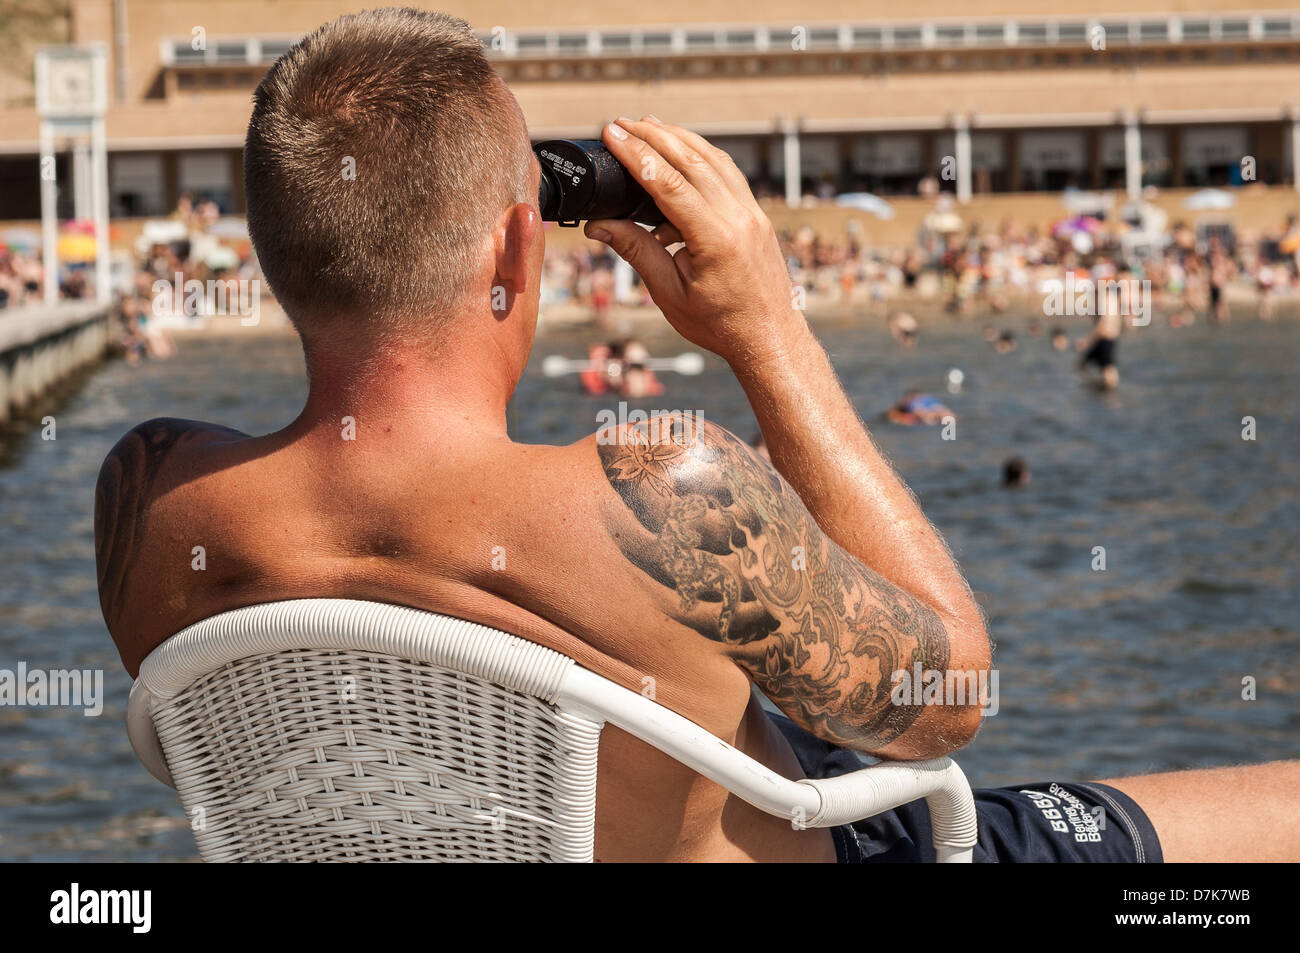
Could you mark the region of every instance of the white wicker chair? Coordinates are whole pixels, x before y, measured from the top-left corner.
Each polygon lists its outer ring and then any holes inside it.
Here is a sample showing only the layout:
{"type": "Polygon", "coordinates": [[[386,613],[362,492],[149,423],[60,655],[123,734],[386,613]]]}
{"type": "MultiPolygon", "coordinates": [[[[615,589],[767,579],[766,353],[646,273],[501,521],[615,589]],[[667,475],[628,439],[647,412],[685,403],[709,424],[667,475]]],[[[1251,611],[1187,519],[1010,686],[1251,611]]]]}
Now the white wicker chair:
{"type": "Polygon", "coordinates": [[[815,828],[845,824],[926,796],[940,861],[969,862],[977,834],[974,804],[964,775],[951,760],[883,763],[833,779],[792,781],[779,776],[688,720],[651,700],[581,668],[562,654],[503,632],[430,612],[379,603],[332,599],[306,599],[258,605],[219,614],[173,635],[145,659],[131,693],[127,720],[131,744],[151,774],[178,790],[205,861],[588,861],[592,860],[599,736],[605,722],[616,725],[708,777],[763,811],[815,828]]]}

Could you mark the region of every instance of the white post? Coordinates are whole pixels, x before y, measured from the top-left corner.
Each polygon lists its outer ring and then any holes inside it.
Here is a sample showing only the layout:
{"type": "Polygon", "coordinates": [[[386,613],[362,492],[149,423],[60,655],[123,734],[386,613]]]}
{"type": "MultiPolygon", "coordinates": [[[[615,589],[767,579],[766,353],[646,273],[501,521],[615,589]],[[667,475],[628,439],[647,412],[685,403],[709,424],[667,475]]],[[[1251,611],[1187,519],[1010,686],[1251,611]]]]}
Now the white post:
{"type": "Polygon", "coordinates": [[[797,125],[792,122],[787,122],[784,129],[784,148],[785,190],[787,206],[798,207],[802,201],[802,185],[800,143],[797,125]]]}
{"type": "Polygon", "coordinates": [[[621,256],[615,256],[613,273],[614,279],[614,301],[621,303],[628,303],[631,295],[633,280],[633,269],[621,256]]]}
{"type": "Polygon", "coordinates": [[[79,138],[73,148],[73,159],[72,178],[74,201],[73,218],[79,220],[89,220],[93,217],[92,202],[92,183],[90,144],[79,138]]]}
{"type": "Polygon", "coordinates": [[[111,301],[111,251],[109,245],[109,212],[106,138],[104,119],[101,115],[94,119],[92,127],[92,160],[94,185],[93,194],[94,223],[96,246],[96,297],[102,305],[111,301]]]}
{"type": "Polygon", "coordinates": [[[44,303],[52,306],[58,302],[57,216],[57,183],[55,178],[56,166],[53,129],[49,121],[42,121],[40,129],[40,175],[44,286],[44,303]]]}
{"type": "Polygon", "coordinates": [[[971,137],[969,121],[965,116],[957,120],[955,131],[956,195],[959,203],[965,204],[970,202],[972,194],[972,160],[971,137]]]}
{"type": "Polygon", "coordinates": [[[1130,200],[1136,200],[1140,198],[1142,186],[1142,167],[1140,130],[1136,115],[1131,114],[1126,117],[1124,139],[1127,195],[1130,200]]]}
{"type": "Polygon", "coordinates": [[[1293,172],[1293,187],[1300,192],[1300,111],[1292,114],[1291,125],[1291,153],[1293,172]]]}

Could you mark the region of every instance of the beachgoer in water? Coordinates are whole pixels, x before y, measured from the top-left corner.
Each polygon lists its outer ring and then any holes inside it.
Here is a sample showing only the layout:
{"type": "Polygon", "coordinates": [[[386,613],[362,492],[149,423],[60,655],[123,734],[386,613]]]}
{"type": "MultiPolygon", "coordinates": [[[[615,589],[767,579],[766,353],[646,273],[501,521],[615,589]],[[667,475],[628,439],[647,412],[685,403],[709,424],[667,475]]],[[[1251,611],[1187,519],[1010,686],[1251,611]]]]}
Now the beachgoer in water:
{"type": "Polygon", "coordinates": [[[919,425],[937,425],[943,423],[945,417],[956,417],[950,409],[934,396],[917,390],[911,390],[906,393],[901,401],[886,412],[887,419],[894,423],[906,426],[919,425]]]}
{"type": "Polygon", "coordinates": [[[1019,488],[1028,485],[1031,479],[1029,467],[1021,457],[1012,457],[1004,461],[1002,475],[1002,487],[1007,488],[1019,488]]]}

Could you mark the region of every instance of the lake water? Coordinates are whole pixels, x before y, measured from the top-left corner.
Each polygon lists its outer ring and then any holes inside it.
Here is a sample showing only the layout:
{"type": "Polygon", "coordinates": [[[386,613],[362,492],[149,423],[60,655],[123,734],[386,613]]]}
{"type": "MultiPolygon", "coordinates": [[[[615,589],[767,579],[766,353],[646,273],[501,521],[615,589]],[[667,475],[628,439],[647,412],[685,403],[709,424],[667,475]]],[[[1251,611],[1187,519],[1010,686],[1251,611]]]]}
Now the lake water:
{"type": "MultiPolygon", "coordinates": [[[[1300,529],[1300,405],[1297,390],[1300,324],[1250,322],[1176,330],[1154,327],[1126,335],[1119,351],[1124,384],[1111,395],[1080,386],[1073,372],[1074,353],[1053,353],[1044,338],[1025,338],[1011,355],[996,355],[971,323],[927,324],[917,351],[900,352],[881,327],[823,321],[817,328],[846,386],[881,444],[951,544],[987,614],[996,644],[1000,710],[958,759],[976,786],[1052,778],[1077,779],[1300,756],[1300,612],[1295,546],[1300,529]],[[910,386],[935,392],[958,414],[956,440],[942,440],[939,429],[897,428],[878,422],[879,413],[910,386]],[[1013,453],[1028,460],[1033,482],[1017,492],[999,487],[1000,463],[1013,453]],[[951,366],[966,374],[961,394],[943,390],[951,366]],[[1242,440],[1242,417],[1256,418],[1257,440],[1242,440]],[[1243,679],[1254,678],[1256,700],[1242,700],[1243,679]],[[1106,570],[1092,571],[1097,546],[1105,547],[1106,570]]],[[[292,338],[182,340],[179,359],[132,368],[117,360],[93,371],[45,409],[57,419],[57,440],[41,441],[38,429],[14,426],[0,444],[0,668],[102,668],[107,699],[101,717],[84,717],[79,710],[0,707],[0,860],[188,860],[197,856],[176,797],[137,765],[122,724],[129,683],[104,628],[96,597],[92,541],[92,489],[99,464],[116,439],[135,422],[161,415],[208,419],[256,433],[276,430],[295,415],[305,393],[300,353],[292,338]]],[[[511,425],[517,440],[566,443],[596,429],[596,412],[612,404],[540,376],[541,356],[585,354],[588,333],[566,330],[543,333],[512,407],[511,425]]],[[[644,407],[694,408],[747,438],[756,430],[740,389],[723,364],[711,358],[703,376],[665,378],[670,391],[644,407]]],[[[668,330],[644,336],[655,354],[677,354],[688,347],[668,330]]]]}

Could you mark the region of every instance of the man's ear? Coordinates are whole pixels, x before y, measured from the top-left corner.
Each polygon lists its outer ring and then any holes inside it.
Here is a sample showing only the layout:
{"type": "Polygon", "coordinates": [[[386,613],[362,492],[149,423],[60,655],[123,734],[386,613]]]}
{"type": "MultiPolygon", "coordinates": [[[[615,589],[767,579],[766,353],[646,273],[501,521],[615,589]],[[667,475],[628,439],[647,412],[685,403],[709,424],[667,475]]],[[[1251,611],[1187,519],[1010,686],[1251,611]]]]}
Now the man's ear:
{"type": "Polygon", "coordinates": [[[517,203],[506,210],[499,219],[493,234],[494,240],[495,272],[492,290],[492,310],[501,319],[512,310],[515,296],[527,291],[532,248],[541,230],[540,215],[535,207],[525,203],[517,203]]]}

